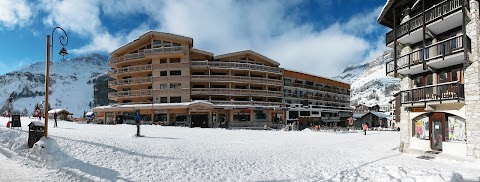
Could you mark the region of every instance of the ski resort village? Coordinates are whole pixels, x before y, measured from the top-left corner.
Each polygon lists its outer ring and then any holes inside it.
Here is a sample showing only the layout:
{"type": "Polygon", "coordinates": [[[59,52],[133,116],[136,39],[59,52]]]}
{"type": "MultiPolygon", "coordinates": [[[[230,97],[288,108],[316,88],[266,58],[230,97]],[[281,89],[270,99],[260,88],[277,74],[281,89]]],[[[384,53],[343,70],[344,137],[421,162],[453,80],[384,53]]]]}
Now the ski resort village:
{"type": "Polygon", "coordinates": [[[326,1],[152,1],[146,0],[92,1],[54,0],[49,1],[1,0],[0,5],[0,126],[0,181],[285,181],[480,181],[480,4],[478,0],[406,0],[326,1]]]}

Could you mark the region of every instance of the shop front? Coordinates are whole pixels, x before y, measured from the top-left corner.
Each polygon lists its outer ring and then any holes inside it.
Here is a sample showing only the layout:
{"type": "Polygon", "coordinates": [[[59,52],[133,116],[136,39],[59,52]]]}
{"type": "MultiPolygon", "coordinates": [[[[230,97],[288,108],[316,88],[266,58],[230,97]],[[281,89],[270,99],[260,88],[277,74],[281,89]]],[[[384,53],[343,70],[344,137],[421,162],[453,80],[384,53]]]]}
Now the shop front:
{"type": "Polygon", "coordinates": [[[413,119],[412,130],[412,137],[410,141],[410,148],[427,151],[431,150],[438,151],[442,151],[443,153],[461,156],[466,156],[466,136],[465,119],[453,114],[442,112],[431,112],[420,115],[413,119]]]}

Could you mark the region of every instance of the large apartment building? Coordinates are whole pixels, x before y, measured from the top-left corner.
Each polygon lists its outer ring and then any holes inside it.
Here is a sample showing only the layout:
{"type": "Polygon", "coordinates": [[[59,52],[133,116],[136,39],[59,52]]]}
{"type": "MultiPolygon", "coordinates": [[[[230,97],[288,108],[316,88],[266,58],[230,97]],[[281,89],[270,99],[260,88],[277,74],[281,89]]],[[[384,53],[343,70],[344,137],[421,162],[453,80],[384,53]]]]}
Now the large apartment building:
{"type": "Polygon", "coordinates": [[[349,100],[349,85],[345,83],[311,75],[306,78],[304,73],[287,71],[279,67],[279,63],[258,53],[249,50],[219,55],[193,48],[193,39],[188,37],[166,33],[151,31],[142,35],[137,39],[113,51],[109,63],[111,67],[109,87],[116,91],[108,94],[109,99],[115,103],[108,106],[97,107],[92,110],[97,113],[97,117],[107,123],[119,123],[132,122],[135,111],[139,111],[141,117],[145,122],[160,123],[166,125],[181,125],[195,127],[281,127],[287,122],[286,112],[289,109],[285,103],[299,103],[285,92],[284,81],[295,79],[302,79],[305,83],[297,86],[310,98],[302,99],[304,110],[311,112],[328,112],[330,118],[324,118],[326,122],[336,117],[340,123],[340,117],[349,117],[352,112],[348,110],[349,100]],[[311,105],[319,105],[323,108],[306,108],[311,105]],[[308,87],[315,83],[315,89],[310,92],[308,87]],[[321,94],[314,99],[312,93],[321,94]]]}
{"type": "Polygon", "coordinates": [[[386,34],[386,45],[395,50],[394,59],[386,64],[386,75],[401,78],[400,104],[401,150],[407,152],[417,152],[434,150],[440,151],[444,154],[465,157],[480,158],[480,91],[479,57],[478,47],[479,33],[479,9],[477,0],[389,0],[385,5],[377,22],[393,30],[386,34]]]}

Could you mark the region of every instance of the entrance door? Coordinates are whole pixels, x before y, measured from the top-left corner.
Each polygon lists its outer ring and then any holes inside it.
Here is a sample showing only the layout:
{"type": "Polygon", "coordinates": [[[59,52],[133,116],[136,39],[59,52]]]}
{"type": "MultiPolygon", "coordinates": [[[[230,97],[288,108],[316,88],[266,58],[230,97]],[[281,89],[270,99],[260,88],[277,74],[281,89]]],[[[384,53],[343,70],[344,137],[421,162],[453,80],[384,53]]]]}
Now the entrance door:
{"type": "Polygon", "coordinates": [[[117,118],[118,116],[117,120],[117,124],[123,124],[123,115],[118,115],[117,118]]]}
{"type": "Polygon", "coordinates": [[[191,127],[197,127],[208,128],[209,126],[209,121],[208,114],[192,114],[191,117],[191,127]]]}
{"type": "Polygon", "coordinates": [[[440,120],[434,120],[432,123],[432,128],[431,146],[432,150],[437,150],[441,151],[442,149],[442,142],[443,138],[442,129],[442,121],[440,120]]]}

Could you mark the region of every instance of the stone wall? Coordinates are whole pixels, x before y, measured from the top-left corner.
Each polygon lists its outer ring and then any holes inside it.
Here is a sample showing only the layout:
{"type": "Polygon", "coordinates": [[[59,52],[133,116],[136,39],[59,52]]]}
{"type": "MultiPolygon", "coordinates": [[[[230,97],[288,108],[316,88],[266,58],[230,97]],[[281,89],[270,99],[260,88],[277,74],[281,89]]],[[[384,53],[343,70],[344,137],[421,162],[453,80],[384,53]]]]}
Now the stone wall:
{"type": "Polygon", "coordinates": [[[472,53],[469,59],[470,59],[471,63],[467,63],[464,68],[465,86],[465,96],[466,118],[467,140],[467,156],[473,158],[480,159],[480,89],[479,59],[479,17],[478,13],[479,9],[479,5],[478,1],[474,0],[470,0],[470,11],[471,21],[467,24],[466,28],[466,32],[468,36],[471,40],[471,45],[472,53]]]}
{"type": "MultiPolygon", "coordinates": [[[[400,108],[400,129],[401,127],[400,134],[400,151],[404,151],[405,149],[410,147],[410,139],[412,131],[411,132],[412,126],[411,128],[412,123],[410,119],[410,112],[406,109],[407,108],[403,106],[401,107],[400,108]]],[[[400,84],[401,90],[407,90],[411,88],[411,79],[408,77],[403,77],[401,80],[400,84]]],[[[402,99],[401,96],[400,94],[400,99],[402,99]]]]}

